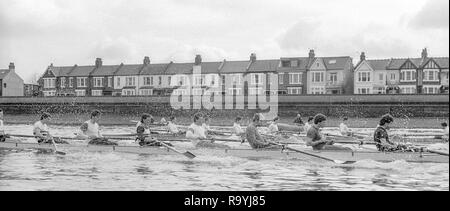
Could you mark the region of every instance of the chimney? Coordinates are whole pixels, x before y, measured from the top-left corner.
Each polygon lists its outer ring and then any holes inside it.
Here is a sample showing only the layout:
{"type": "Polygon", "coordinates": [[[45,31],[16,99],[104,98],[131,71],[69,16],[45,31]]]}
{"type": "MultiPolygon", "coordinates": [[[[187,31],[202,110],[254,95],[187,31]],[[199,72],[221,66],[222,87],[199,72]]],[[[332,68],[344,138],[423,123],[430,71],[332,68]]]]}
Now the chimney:
{"type": "Polygon", "coordinates": [[[365,52],[362,52],[360,56],[360,61],[365,61],[366,59],[366,57],[365,52]]]}
{"type": "Polygon", "coordinates": [[[96,69],[97,68],[98,68],[102,66],[102,59],[101,58],[97,58],[95,62],[96,69]]]}
{"type": "Polygon", "coordinates": [[[253,52],[250,56],[250,60],[251,62],[255,62],[257,59],[255,52],[254,54],[253,52]]]}
{"type": "Polygon", "coordinates": [[[12,61],[9,65],[9,69],[11,72],[15,72],[15,65],[12,61]]]}
{"type": "Polygon", "coordinates": [[[314,59],[315,57],[315,52],[312,48],[309,53],[309,57],[310,59],[314,59]]]}
{"type": "Polygon", "coordinates": [[[147,56],[146,56],[143,61],[144,66],[146,66],[150,65],[150,58],[147,56]]]}
{"type": "Polygon", "coordinates": [[[195,65],[197,66],[201,65],[202,61],[202,59],[201,55],[196,55],[195,60],[195,65]]]}
{"type": "Polygon", "coordinates": [[[422,51],[422,59],[427,59],[428,57],[427,48],[424,48],[422,51]]]}

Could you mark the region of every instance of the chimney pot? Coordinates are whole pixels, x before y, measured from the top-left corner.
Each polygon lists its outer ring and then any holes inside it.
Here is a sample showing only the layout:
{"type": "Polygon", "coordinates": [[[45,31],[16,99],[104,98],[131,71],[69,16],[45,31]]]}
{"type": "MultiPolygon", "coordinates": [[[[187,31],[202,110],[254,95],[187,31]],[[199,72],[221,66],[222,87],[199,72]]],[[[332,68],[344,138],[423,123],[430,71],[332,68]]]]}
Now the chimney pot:
{"type": "Polygon", "coordinates": [[[360,56],[360,60],[362,61],[366,60],[366,57],[365,52],[362,52],[360,56]]]}
{"type": "Polygon", "coordinates": [[[309,53],[309,58],[315,58],[315,53],[314,49],[311,49],[309,53]]]}
{"type": "Polygon", "coordinates": [[[255,62],[257,59],[257,57],[255,53],[252,53],[250,56],[250,60],[251,62],[255,62]]]}
{"type": "Polygon", "coordinates": [[[427,48],[424,48],[422,51],[422,58],[425,59],[429,56],[428,55],[427,48]]]}
{"type": "Polygon", "coordinates": [[[15,69],[15,65],[12,61],[9,65],[9,69],[10,71],[14,71],[15,69]]]}
{"type": "Polygon", "coordinates": [[[147,55],[144,59],[144,62],[143,63],[145,66],[150,65],[150,61],[151,62],[149,57],[147,55]]]}
{"type": "Polygon", "coordinates": [[[196,55],[195,60],[195,64],[196,66],[201,65],[202,61],[202,59],[201,55],[196,55]]]}

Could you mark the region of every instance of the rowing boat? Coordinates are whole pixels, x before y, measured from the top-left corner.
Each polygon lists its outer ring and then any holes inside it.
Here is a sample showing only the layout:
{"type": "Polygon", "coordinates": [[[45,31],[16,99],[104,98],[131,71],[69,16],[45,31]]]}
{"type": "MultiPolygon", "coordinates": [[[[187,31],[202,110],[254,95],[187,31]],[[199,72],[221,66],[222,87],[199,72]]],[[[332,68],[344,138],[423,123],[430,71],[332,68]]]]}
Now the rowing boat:
{"type": "MultiPolygon", "coordinates": [[[[319,156],[337,160],[354,161],[371,160],[381,162],[391,162],[399,160],[403,160],[408,162],[429,163],[449,163],[449,157],[447,156],[432,153],[418,152],[380,152],[372,150],[350,151],[316,151],[309,149],[300,149],[303,151],[315,154],[319,156]]],[[[250,159],[289,159],[319,162],[322,160],[300,153],[295,152],[291,150],[256,150],[248,148],[221,149],[197,148],[193,148],[189,151],[198,156],[229,156],[250,159]]],[[[88,152],[112,152],[129,153],[147,155],[174,155],[171,151],[166,148],[160,147],[121,146],[108,146],[86,145],[80,145],[65,144],[57,146],[60,151],[71,152],[77,151],[88,152]]],[[[51,144],[45,144],[10,142],[1,142],[0,149],[17,150],[24,150],[28,149],[53,151],[55,147],[51,144]]]]}

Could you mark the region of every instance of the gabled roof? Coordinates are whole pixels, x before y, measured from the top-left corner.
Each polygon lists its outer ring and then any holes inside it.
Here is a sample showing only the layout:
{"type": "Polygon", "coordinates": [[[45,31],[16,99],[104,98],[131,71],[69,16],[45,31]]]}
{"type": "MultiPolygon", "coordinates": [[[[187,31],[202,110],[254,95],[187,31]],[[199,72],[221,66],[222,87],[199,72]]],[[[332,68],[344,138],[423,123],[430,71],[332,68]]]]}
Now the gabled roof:
{"type": "Polygon", "coordinates": [[[91,74],[91,76],[113,76],[114,72],[121,66],[117,65],[110,65],[106,66],[107,65],[96,68],[94,70],[91,74]]]}
{"type": "Polygon", "coordinates": [[[140,73],[140,75],[164,75],[166,70],[167,69],[169,64],[151,64],[143,67],[140,73]]]}
{"type": "Polygon", "coordinates": [[[4,79],[6,76],[7,75],[9,74],[10,70],[8,69],[2,69],[4,70],[0,70],[0,79],[4,79]]]}
{"type": "Polygon", "coordinates": [[[144,65],[120,65],[120,66],[117,70],[114,75],[117,76],[135,76],[139,75],[140,72],[143,66],[144,65]]]}
{"type": "Polygon", "coordinates": [[[201,64],[201,68],[202,74],[219,74],[220,72],[219,68],[221,68],[223,62],[202,62],[201,64]]]}
{"type": "Polygon", "coordinates": [[[352,59],[352,58],[347,56],[345,57],[319,57],[322,58],[327,70],[338,70],[345,69],[346,65],[353,60],[352,59]]]}
{"type": "MultiPolygon", "coordinates": [[[[391,61],[390,59],[385,59],[381,60],[363,60],[374,70],[387,70],[388,65],[392,62],[391,61]]],[[[355,70],[359,68],[361,66],[362,62],[361,61],[356,65],[355,70]]]]}
{"type": "Polygon", "coordinates": [[[193,68],[194,63],[170,63],[165,73],[169,75],[182,74],[192,74],[193,68]]]}
{"type": "Polygon", "coordinates": [[[220,72],[223,74],[244,73],[246,72],[250,62],[248,61],[225,61],[225,62],[220,72]]]}
{"type": "Polygon", "coordinates": [[[95,66],[75,66],[72,71],[68,74],[68,76],[79,77],[88,77],[90,74],[95,68],[95,66]]]}
{"type": "Polygon", "coordinates": [[[391,59],[390,62],[391,60],[390,64],[389,64],[387,69],[392,69],[396,70],[400,69],[403,64],[408,60],[403,58],[401,59],[391,59]]]}
{"type": "Polygon", "coordinates": [[[279,66],[280,62],[280,60],[257,60],[251,64],[248,70],[248,72],[276,72],[279,66]]]}
{"type": "Polygon", "coordinates": [[[444,57],[446,58],[441,57],[439,58],[433,58],[439,66],[440,68],[445,69],[449,69],[449,57],[444,57]]]}

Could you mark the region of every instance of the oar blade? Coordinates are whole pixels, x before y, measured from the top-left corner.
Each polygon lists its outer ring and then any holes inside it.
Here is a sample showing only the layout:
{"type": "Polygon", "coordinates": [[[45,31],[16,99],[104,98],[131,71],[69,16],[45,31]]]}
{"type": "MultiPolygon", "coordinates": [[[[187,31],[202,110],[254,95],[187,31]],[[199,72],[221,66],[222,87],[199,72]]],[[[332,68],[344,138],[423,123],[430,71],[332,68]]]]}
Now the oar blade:
{"type": "Polygon", "coordinates": [[[334,160],[334,163],[339,164],[345,165],[352,164],[356,163],[356,161],[348,161],[334,160]]]}
{"type": "Polygon", "coordinates": [[[196,156],[192,153],[188,151],[187,151],[182,154],[191,159],[194,159],[196,156]]]}
{"type": "Polygon", "coordinates": [[[66,153],[61,151],[56,151],[55,153],[59,155],[66,155],[66,153]]]}

